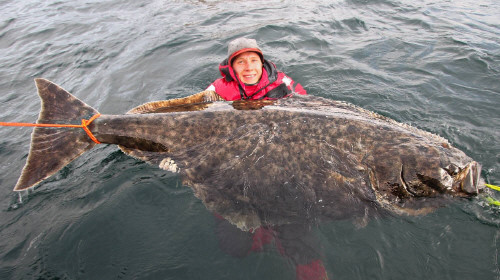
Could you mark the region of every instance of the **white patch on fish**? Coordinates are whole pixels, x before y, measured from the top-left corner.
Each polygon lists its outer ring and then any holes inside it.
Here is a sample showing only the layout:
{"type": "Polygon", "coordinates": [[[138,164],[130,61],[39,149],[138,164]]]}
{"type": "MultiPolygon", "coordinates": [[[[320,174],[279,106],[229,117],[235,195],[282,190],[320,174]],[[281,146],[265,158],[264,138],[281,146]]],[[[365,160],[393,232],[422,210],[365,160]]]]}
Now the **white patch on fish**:
{"type": "Polygon", "coordinates": [[[177,165],[174,160],[173,161],[170,157],[168,158],[163,159],[159,165],[159,166],[161,169],[177,173],[181,170],[180,169],[177,165]]]}

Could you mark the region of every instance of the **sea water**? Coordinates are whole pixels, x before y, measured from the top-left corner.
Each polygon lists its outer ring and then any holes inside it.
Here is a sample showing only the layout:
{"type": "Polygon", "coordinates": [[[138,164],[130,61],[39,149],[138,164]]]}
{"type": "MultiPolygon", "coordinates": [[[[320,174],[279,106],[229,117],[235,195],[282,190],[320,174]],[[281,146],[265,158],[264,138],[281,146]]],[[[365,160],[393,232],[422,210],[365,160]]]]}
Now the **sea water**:
{"type": "MultiPolygon", "coordinates": [[[[104,114],[121,114],[144,102],[186,96],[203,90],[219,76],[218,65],[227,55],[227,43],[236,37],[245,36],[257,39],[266,58],[306,88],[309,94],[350,102],[394,119],[440,135],[483,165],[483,177],[492,184],[500,184],[500,4],[493,0],[443,0],[227,1],[128,1],[118,0],[96,1],[20,1],[0,0],[0,122],[36,122],[40,106],[33,80],[37,76],[53,80],[104,114]]],[[[86,153],[32,191],[20,194],[11,192],[28,155],[31,128],[1,127],[0,135],[0,279],[295,279],[295,268],[271,246],[261,253],[253,253],[244,258],[234,258],[224,253],[217,244],[214,217],[176,176],[125,155],[114,146],[101,145],[86,153]]],[[[420,217],[394,216],[370,220],[366,223],[350,220],[333,221],[321,225],[314,230],[320,241],[324,264],[331,279],[500,279],[499,251],[500,235],[500,210],[479,198],[459,202],[420,217]]]]}

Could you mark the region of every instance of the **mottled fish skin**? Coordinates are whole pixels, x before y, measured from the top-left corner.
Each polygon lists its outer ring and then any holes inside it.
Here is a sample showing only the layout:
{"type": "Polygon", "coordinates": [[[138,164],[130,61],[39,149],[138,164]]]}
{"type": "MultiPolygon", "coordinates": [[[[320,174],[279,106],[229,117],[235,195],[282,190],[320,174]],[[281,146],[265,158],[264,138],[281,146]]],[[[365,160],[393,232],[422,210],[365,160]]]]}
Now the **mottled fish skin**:
{"type": "MultiPolygon", "coordinates": [[[[227,102],[204,100],[204,96],[214,96],[209,92],[204,92],[185,105],[192,109],[169,111],[165,103],[142,105],[124,115],[102,115],[88,127],[100,142],[119,145],[125,153],[170,171],[180,173],[184,183],[193,189],[196,196],[212,211],[216,212],[241,229],[246,230],[264,225],[275,225],[319,222],[323,220],[351,217],[363,218],[388,211],[403,214],[425,214],[453,197],[468,197],[476,195],[483,182],[479,178],[480,166],[461,151],[453,147],[443,138],[394,121],[350,104],[312,96],[298,96],[277,101],[249,101],[227,102]]],[[[66,109],[65,104],[52,104],[66,109]]],[[[70,94],[57,90],[55,94],[70,94]]]]}

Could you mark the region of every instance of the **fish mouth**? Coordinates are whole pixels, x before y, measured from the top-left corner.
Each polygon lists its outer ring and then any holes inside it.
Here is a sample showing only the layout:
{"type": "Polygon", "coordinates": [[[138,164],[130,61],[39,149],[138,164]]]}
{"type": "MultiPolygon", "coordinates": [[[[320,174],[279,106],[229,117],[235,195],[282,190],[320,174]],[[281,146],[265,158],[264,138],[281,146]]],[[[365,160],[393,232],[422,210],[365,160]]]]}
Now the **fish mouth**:
{"type": "Polygon", "coordinates": [[[457,178],[456,182],[459,182],[459,187],[461,191],[470,195],[477,195],[480,190],[484,188],[482,182],[480,175],[481,171],[481,165],[474,161],[471,161],[468,165],[461,169],[456,178],[457,178]]]}

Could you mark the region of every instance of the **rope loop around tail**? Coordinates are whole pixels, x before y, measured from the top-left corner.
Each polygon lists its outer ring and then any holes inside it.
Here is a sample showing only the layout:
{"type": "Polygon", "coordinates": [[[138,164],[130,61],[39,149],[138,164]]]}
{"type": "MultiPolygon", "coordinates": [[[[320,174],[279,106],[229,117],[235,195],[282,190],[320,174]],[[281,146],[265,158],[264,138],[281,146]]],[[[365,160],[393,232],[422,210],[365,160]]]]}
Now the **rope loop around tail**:
{"type": "Polygon", "coordinates": [[[97,139],[92,133],[88,127],[92,122],[100,116],[100,113],[93,115],[89,120],[83,119],[82,120],[82,127],[87,134],[90,138],[92,140],[97,144],[101,144],[101,142],[97,140],[97,139]]]}
{"type": "Polygon", "coordinates": [[[101,144],[101,142],[97,140],[97,139],[92,133],[88,127],[91,123],[101,115],[100,113],[97,113],[88,120],[84,119],[82,119],[82,121],[81,125],[65,124],[49,124],[27,123],[5,122],[0,122],[0,126],[7,126],[30,127],[44,127],[63,128],[61,127],[70,128],[81,128],[85,131],[92,141],[96,143],[97,144],[101,144]]]}

